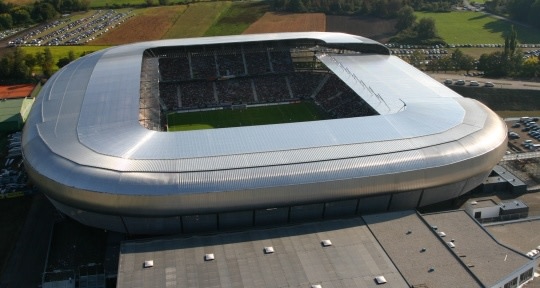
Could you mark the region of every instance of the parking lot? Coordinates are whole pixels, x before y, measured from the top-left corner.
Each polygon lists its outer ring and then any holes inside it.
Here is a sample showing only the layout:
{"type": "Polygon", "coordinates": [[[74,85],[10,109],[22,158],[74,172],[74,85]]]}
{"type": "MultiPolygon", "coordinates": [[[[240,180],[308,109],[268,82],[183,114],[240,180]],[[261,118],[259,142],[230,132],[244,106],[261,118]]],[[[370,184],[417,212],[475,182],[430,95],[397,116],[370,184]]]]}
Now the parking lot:
{"type": "Polygon", "coordinates": [[[517,152],[530,152],[540,150],[540,125],[538,117],[522,117],[517,120],[511,120],[507,121],[508,131],[509,145],[511,149],[517,152]]]}
{"type": "Polygon", "coordinates": [[[86,43],[105,33],[110,29],[122,24],[127,19],[132,16],[132,10],[126,10],[124,13],[119,10],[98,10],[93,12],[88,16],[74,20],[73,18],[67,17],[31,29],[22,35],[8,42],[8,46],[12,47],[17,46],[49,46],[72,45],[81,45],[86,43]]]}

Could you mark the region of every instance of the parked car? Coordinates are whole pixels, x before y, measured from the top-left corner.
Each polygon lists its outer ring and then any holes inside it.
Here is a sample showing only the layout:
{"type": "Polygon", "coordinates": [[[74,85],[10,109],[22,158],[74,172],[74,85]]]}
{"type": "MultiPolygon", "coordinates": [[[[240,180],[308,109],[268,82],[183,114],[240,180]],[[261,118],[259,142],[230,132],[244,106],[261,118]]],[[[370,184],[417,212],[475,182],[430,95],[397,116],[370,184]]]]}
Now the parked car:
{"type": "Polygon", "coordinates": [[[491,82],[486,82],[484,85],[484,87],[494,87],[494,84],[491,82]]]}
{"type": "Polygon", "coordinates": [[[458,80],[453,84],[458,85],[465,85],[465,81],[460,79],[461,80],[458,80]]]}
{"type": "Polygon", "coordinates": [[[469,84],[471,86],[479,86],[479,83],[477,81],[471,80],[469,84]]]}
{"type": "Polygon", "coordinates": [[[453,83],[454,82],[450,79],[446,79],[445,81],[444,79],[444,84],[449,85],[453,83]]]}

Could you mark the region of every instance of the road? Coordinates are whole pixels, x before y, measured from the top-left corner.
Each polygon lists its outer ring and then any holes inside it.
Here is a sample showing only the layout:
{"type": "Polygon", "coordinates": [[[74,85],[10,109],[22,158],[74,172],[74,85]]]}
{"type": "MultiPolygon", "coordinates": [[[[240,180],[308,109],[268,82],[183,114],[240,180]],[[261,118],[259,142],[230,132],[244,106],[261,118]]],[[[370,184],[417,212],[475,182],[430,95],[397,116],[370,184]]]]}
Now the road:
{"type": "Polygon", "coordinates": [[[540,90],[540,82],[528,81],[515,80],[509,79],[492,79],[483,77],[467,76],[462,75],[464,74],[446,73],[426,73],[433,78],[442,83],[445,79],[450,79],[454,81],[460,79],[465,80],[467,85],[472,80],[478,81],[481,86],[477,88],[488,89],[494,89],[492,88],[486,88],[482,87],[484,82],[491,82],[496,86],[493,88],[517,89],[536,90],[540,90]]]}

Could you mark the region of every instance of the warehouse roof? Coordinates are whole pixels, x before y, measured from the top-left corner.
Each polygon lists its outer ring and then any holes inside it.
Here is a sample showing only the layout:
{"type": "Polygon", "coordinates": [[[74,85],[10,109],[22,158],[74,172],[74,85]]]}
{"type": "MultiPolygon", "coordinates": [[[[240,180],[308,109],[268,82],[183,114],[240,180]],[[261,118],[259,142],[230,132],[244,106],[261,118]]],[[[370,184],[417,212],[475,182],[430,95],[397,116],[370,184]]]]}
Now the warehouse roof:
{"type": "Polygon", "coordinates": [[[121,248],[117,287],[167,287],[171,285],[177,287],[309,287],[318,283],[322,287],[374,287],[376,276],[382,276],[387,280],[385,287],[406,287],[406,283],[390,260],[385,254],[360,217],[352,219],[328,221],[288,227],[186,238],[169,238],[154,240],[124,242],[121,248]],[[153,267],[144,268],[144,261],[151,261],[153,267]],[[330,239],[331,245],[325,247],[321,241],[330,239]],[[213,254],[213,260],[205,261],[206,254],[213,254]],[[265,252],[265,247],[272,247],[273,252],[265,252]]]}

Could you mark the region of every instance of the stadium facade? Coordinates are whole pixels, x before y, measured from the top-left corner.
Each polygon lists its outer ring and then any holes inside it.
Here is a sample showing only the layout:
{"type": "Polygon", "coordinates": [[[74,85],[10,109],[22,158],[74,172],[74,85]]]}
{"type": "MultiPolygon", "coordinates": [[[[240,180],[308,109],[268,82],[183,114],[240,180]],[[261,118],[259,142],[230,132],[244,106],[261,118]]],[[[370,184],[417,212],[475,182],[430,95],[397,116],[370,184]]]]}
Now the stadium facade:
{"type": "Polygon", "coordinates": [[[397,57],[391,55],[385,46],[366,38],[340,33],[311,32],[229,36],[156,41],[114,47],[88,55],[67,65],[49,79],[37,98],[26,124],[23,135],[23,156],[30,177],[60,211],[87,225],[134,234],[184,233],[274,224],[414,208],[456,198],[481,184],[505,153],[507,141],[505,124],[495,113],[479,102],[462,97],[397,57]],[[333,115],[348,109],[347,115],[328,120],[177,132],[165,132],[164,113],[177,110],[216,109],[233,106],[238,100],[249,109],[250,104],[314,100],[333,115]],[[267,100],[262,83],[278,75],[287,95],[267,100]],[[313,85],[293,79],[310,74],[317,79],[313,85]],[[172,87],[172,105],[161,96],[172,87]],[[243,93],[237,87],[247,87],[249,98],[234,98],[243,93]],[[333,88],[340,86],[349,90],[338,91],[333,88]],[[300,89],[310,90],[301,96],[300,89]],[[355,96],[345,100],[345,94],[355,96]]]}

